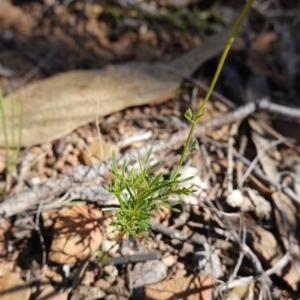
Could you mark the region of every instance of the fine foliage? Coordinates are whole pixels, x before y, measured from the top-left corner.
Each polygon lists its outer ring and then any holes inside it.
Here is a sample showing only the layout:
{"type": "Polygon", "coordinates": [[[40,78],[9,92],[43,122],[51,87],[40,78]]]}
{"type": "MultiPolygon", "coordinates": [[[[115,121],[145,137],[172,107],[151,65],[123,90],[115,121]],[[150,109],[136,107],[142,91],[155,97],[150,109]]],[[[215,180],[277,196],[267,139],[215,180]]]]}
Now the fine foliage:
{"type": "Polygon", "coordinates": [[[131,169],[129,173],[126,173],[127,165],[125,160],[121,170],[119,171],[115,153],[113,153],[112,160],[112,172],[114,177],[114,181],[111,185],[107,187],[108,191],[115,195],[118,199],[120,206],[115,212],[116,219],[112,223],[118,235],[134,236],[138,235],[146,237],[147,233],[150,228],[150,221],[153,211],[161,211],[164,206],[176,212],[175,205],[178,203],[170,200],[170,196],[177,196],[179,201],[182,201],[182,196],[187,195],[195,190],[191,187],[177,187],[192,178],[187,178],[180,180],[178,175],[165,179],[163,172],[153,176],[153,172],[161,163],[157,163],[152,166],[149,165],[152,149],[150,149],[144,162],[138,156],[139,170],[131,169]]]}
{"type": "Polygon", "coordinates": [[[193,150],[197,145],[197,141],[192,141],[194,130],[199,120],[205,112],[205,106],[211,95],[221,71],[230,48],[241,25],[254,0],[248,0],[245,5],[236,22],[232,32],[225,46],[216,71],[207,93],[198,111],[194,116],[190,108],[185,114],[185,118],[192,124],[188,135],[179,161],[174,171],[170,174],[169,178],[165,178],[164,174],[152,175],[153,170],[158,167],[160,163],[149,166],[152,150],[151,148],[144,162],[138,157],[139,168],[138,172],[133,169],[127,173],[127,167],[126,160],[123,164],[121,172],[118,169],[118,165],[116,157],[114,153],[112,159],[112,170],[114,182],[105,188],[110,192],[116,196],[119,202],[120,208],[114,211],[116,219],[110,224],[116,227],[115,231],[119,234],[116,242],[120,242],[123,236],[135,236],[140,235],[145,237],[150,227],[150,220],[153,210],[160,211],[164,206],[174,210],[177,203],[170,200],[170,196],[177,195],[179,200],[182,200],[182,196],[187,195],[195,191],[193,187],[188,187],[180,188],[178,185],[191,179],[191,177],[180,180],[180,171],[184,161],[189,152],[193,150]]]}

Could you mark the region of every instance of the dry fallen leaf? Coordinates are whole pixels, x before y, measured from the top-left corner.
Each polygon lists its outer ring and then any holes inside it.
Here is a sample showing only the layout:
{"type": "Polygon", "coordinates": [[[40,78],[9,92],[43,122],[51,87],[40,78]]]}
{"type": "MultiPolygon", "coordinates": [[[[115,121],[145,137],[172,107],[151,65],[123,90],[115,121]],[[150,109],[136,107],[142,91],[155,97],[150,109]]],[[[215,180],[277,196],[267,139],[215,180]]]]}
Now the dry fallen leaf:
{"type": "Polygon", "coordinates": [[[275,209],[275,215],[278,228],[280,234],[285,236],[290,233],[293,234],[297,235],[298,221],[297,215],[297,211],[296,207],[293,202],[288,196],[281,192],[275,192],[272,194],[272,198],[276,206],[275,209]]]}
{"type": "Polygon", "coordinates": [[[299,242],[297,238],[298,236],[298,230],[299,226],[297,213],[298,214],[296,207],[293,202],[288,196],[283,193],[279,192],[275,192],[271,195],[275,205],[274,209],[275,217],[277,228],[283,243],[287,251],[291,251],[294,256],[300,258],[300,251],[299,242]]]}
{"type": "Polygon", "coordinates": [[[31,292],[30,287],[30,286],[23,281],[17,273],[9,273],[4,277],[0,278],[0,290],[1,300],[28,300],[30,297],[31,292]]]}
{"type": "Polygon", "coordinates": [[[250,284],[238,286],[229,291],[228,296],[227,294],[226,300],[252,300],[257,299],[255,293],[255,284],[253,280],[250,284]]]}
{"type": "Polygon", "coordinates": [[[100,247],[102,242],[102,235],[99,220],[102,215],[100,211],[91,204],[82,203],[82,204],[75,205],[71,208],[62,208],[55,222],[53,232],[53,238],[49,254],[49,258],[50,260],[59,264],[73,264],[79,261],[85,260],[87,258],[97,251],[100,247]]]}
{"type": "Polygon", "coordinates": [[[159,300],[176,299],[181,300],[182,299],[190,300],[194,300],[199,299],[208,300],[212,299],[213,286],[214,282],[211,278],[203,274],[196,276],[190,275],[192,276],[181,278],[174,278],[170,280],[166,280],[155,284],[147,285],[145,288],[145,293],[144,300],[159,300]]]}
{"type": "MultiPolygon", "coordinates": [[[[270,232],[259,226],[256,226],[249,231],[251,236],[253,249],[258,257],[267,268],[271,268],[283,257],[283,253],[281,252],[280,247],[274,235],[270,232]]],[[[279,269],[276,273],[279,277],[283,278],[291,287],[295,292],[298,288],[298,284],[300,280],[300,274],[298,271],[297,265],[293,263],[287,266],[283,270],[279,269]]]]}
{"type": "Polygon", "coordinates": [[[270,143],[273,141],[268,137],[266,137],[266,133],[264,129],[260,127],[260,125],[256,122],[250,119],[249,118],[249,123],[251,127],[252,131],[251,135],[256,148],[257,152],[259,156],[259,162],[261,163],[263,171],[265,172],[268,177],[274,179],[272,180],[276,180],[276,176],[278,172],[277,167],[277,163],[273,156],[272,158],[270,154],[270,153],[274,154],[277,150],[276,147],[270,147],[270,143]]]}
{"type": "Polygon", "coordinates": [[[266,53],[269,51],[270,51],[272,44],[278,40],[278,37],[276,33],[271,31],[267,31],[269,32],[262,32],[256,36],[255,40],[251,46],[251,50],[258,51],[256,52],[262,53],[266,53]]]}
{"type": "MultiPolygon", "coordinates": [[[[72,71],[56,75],[50,78],[32,83],[19,90],[13,93],[12,97],[15,101],[15,112],[19,111],[20,103],[24,100],[24,108],[22,146],[28,146],[56,139],[85,124],[94,121],[96,117],[104,116],[131,106],[143,105],[151,102],[167,100],[180,85],[182,81],[180,77],[174,75],[159,65],[143,63],[128,63],[120,66],[108,66],[104,70],[72,71]]],[[[231,31],[231,26],[220,33],[208,39],[204,43],[175,60],[167,66],[190,75],[204,62],[218,54],[223,48],[231,31]]],[[[10,95],[4,98],[4,107],[8,129],[12,128],[12,120],[10,95]]],[[[1,121],[0,128],[0,145],[4,146],[4,135],[1,121]]],[[[16,113],[15,124],[20,124],[16,113]]]]}

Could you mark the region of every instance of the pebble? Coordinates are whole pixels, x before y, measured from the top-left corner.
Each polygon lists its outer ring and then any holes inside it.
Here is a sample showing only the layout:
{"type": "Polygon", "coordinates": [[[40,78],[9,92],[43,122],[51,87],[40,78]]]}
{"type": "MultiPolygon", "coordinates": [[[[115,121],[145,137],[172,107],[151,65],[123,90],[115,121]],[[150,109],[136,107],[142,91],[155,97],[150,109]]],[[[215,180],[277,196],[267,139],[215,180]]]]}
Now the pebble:
{"type": "Polygon", "coordinates": [[[94,283],[94,272],[90,271],[86,271],[84,274],[83,278],[81,282],[82,285],[89,286],[93,283],[94,283]]]}
{"type": "Polygon", "coordinates": [[[108,294],[112,294],[116,295],[120,297],[122,296],[127,298],[127,300],[130,296],[130,294],[127,289],[126,289],[124,280],[120,278],[117,278],[116,283],[116,284],[108,288],[107,291],[108,294]]]}
{"type": "Polygon", "coordinates": [[[106,295],[106,293],[104,291],[97,287],[87,286],[78,286],[76,290],[73,291],[73,295],[71,296],[70,300],[83,300],[81,299],[90,300],[96,300],[104,298],[106,295]]]}
{"type": "Polygon", "coordinates": [[[171,240],[171,244],[176,247],[181,245],[182,242],[179,240],[174,238],[172,239],[171,240]]]}
{"type": "Polygon", "coordinates": [[[63,282],[63,276],[55,271],[55,270],[48,268],[47,267],[46,276],[46,277],[50,279],[54,282],[56,283],[60,283],[63,282]]]}
{"type": "Polygon", "coordinates": [[[131,248],[127,247],[122,247],[120,253],[121,251],[122,256],[129,256],[134,254],[135,253],[131,248]]]}
{"type": "Polygon", "coordinates": [[[165,257],[161,260],[164,265],[169,268],[170,267],[174,266],[177,260],[177,258],[176,257],[172,255],[169,255],[165,257]]]}
{"type": "Polygon", "coordinates": [[[163,252],[167,250],[167,248],[164,242],[165,241],[160,240],[158,243],[158,246],[159,250],[163,252]]]}
{"type": "Polygon", "coordinates": [[[184,263],[180,262],[177,262],[176,265],[177,269],[185,269],[185,267],[184,263]]]}
{"type": "Polygon", "coordinates": [[[103,222],[106,231],[107,239],[111,241],[115,241],[117,236],[116,232],[114,232],[115,229],[117,229],[113,226],[109,224],[111,223],[113,219],[112,218],[108,218],[104,220],[104,224],[103,222]]]}
{"type": "Polygon", "coordinates": [[[99,288],[105,291],[107,289],[111,286],[111,284],[102,278],[98,279],[94,284],[94,286],[99,288]]]}
{"type": "Polygon", "coordinates": [[[184,255],[191,253],[195,252],[194,251],[194,246],[192,244],[185,242],[184,242],[182,247],[180,253],[184,255]]]}
{"type": "Polygon", "coordinates": [[[106,281],[111,285],[115,282],[116,278],[117,277],[109,276],[104,276],[105,281],[106,281]]]}
{"type": "Polygon", "coordinates": [[[110,265],[106,265],[104,268],[104,272],[105,274],[110,276],[113,277],[117,277],[118,275],[118,269],[114,266],[110,265]]]}
{"type": "Polygon", "coordinates": [[[157,260],[151,260],[153,261],[148,261],[144,264],[140,263],[136,264],[132,272],[132,277],[133,287],[135,288],[144,286],[148,284],[156,283],[166,278],[167,272],[167,268],[161,261],[157,260]]]}
{"type": "Polygon", "coordinates": [[[104,239],[102,243],[102,249],[106,254],[109,250],[109,254],[115,254],[119,249],[119,244],[116,244],[116,241],[112,241],[105,239],[104,239]]]}
{"type": "Polygon", "coordinates": [[[219,257],[215,252],[211,253],[206,249],[206,251],[202,251],[196,252],[194,254],[194,259],[196,264],[197,264],[200,271],[215,278],[220,278],[225,275],[222,269],[222,265],[219,257]]]}

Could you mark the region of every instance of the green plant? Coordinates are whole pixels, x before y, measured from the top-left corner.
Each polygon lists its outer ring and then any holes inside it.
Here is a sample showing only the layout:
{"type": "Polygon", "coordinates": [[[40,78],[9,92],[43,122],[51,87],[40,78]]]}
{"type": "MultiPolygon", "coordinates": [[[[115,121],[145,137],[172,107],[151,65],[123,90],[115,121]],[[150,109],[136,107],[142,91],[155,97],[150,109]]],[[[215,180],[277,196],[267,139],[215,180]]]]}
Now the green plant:
{"type": "Polygon", "coordinates": [[[186,119],[192,124],[179,161],[175,169],[167,179],[162,173],[156,176],[152,175],[155,168],[158,167],[159,163],[153,166],[149,166],[152,149],[149,151],[144,163],[138,157],[139,167],[139,172],[132,170],[127,174],[126,169],[127,169],[126,160],[123,164],[122,168],[119,172],[115,154],[113,154],[112,161],[112,170],[114,182],[106,188],[107,190],[116,196],[121,207],[114,212],[116,218],[112,223],[115,227],[118,234],[117,241],[119,243],[124,236],[137,235],[146,236],[150,226],[150,220],[153,210],[161,210],[162,207],[168,207],[175,210],[174,206],[176,202],[170,200],[169,196],[177,195],[179,200],[184,196],[194,191],[193,187],[181,188],[178,185],[192,178],[180,179],[180,171],[187,154],[197,146],[197,140],[192,141],[194,130],[199,120],[205,112],[204,108],[212,93],[222,68],[227,55],[235,37],[242,23],[254,0],[249,0],[246,4],[239,17],[227,42],[216,71],[205,98],[196,114],[194,116],[190,108],[185,114],[186,119]]]}
{"type": "Polygon", "coordinates": [[[174,177],[172,176],[168,179],[164,178],[164,174],[153,175],[152,173],[161,163],[154,164],[153,166],[149,166],[150,159],[152,152],[152,147],[148,153],[144,164],[139,156],[138,158],[139,168],[138,172],[133,169],[126,175],[127,163],[124,161],[121,172],[118,169],[116,157],[114,152],[112,158],[112,170],[114,181],[111,185],[107,187],[108,191],[115,195],[118,199],[120,206],[115,212],[116,219],[112,223],[116,230],[119,236],[131,236],[140,235],[145,237],[150,227],[150,220],[153,210],[160,211],[164,207],[170,208],[171,210],[176,211],[174,207],[176,203],[170,199],[170,196],[177,196],[180,201],[183,195],[187,195],[196,190],[191,187],[179,187],[177,186],[191,179],[190,177],[183,180],[179,180],[179,174],[174,177]]]}
{"type": "Polygon", "coordinates": [[[8,130],[7,123],[7,116],[4,109],[3,94],[0,88],[0,110],[1,114],[2,124],[4,135],[5,148],[6,158],[6,193],[8,193],[11,188],[13,172],[14,172],[17,160],[20,152],[22,135],[23,119],[24,106],[24,102],[22,99],[21,102],[19,114],[19,124],[16,123],[15,113],[15,105],[14,100],[10,94],[11,118],[11,130],[8,130]]]}

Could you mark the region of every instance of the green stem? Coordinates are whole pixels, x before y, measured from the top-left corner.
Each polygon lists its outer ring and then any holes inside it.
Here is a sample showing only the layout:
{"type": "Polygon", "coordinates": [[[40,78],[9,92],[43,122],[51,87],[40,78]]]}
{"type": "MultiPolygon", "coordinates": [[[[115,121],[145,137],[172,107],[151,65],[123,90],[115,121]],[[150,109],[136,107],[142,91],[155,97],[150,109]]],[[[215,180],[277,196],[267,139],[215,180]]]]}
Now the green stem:
{"type": "Polygon", "coordinates": [[[2,121],[3,127],[4,137],[5,149],[8,153],[9,150],[9,146],[8,135],[6,124],[6,118],[4,110],[3,95],[1,89],[0,92],[0,109],[2,121]]]}
{"type": "Polygon", "coordinates": [[[195,128],[200,118],[203,114],[205,105],[209,99],[214,88],[224,64],[225,60],[233,42],[236,35],[250,8],[254,1],[255,0],[249,0],[245,5],[236,22],[229,38],[224,49],[221,57],[216,71],[205,97],[193,121],[189,132],[188,137],[185,143],[183,151],[180,158],[179,162],[173,175],[174,179],[179,173],[185,158],[188,152],[188,148],[191,142],[195,128]]]}

